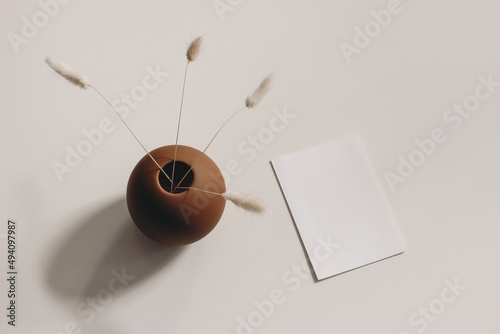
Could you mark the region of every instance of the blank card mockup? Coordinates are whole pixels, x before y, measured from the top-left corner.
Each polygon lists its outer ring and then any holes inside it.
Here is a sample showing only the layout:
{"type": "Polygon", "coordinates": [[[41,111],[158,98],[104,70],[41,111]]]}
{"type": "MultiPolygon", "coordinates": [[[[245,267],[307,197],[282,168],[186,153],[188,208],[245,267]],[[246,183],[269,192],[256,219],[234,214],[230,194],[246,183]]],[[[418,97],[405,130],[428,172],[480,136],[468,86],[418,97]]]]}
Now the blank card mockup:
{"type": "Polygon", "coordinates": [[[342,273],[406,251],[405,245],[359,140],[357,136],[353,134],[332,142],[291,154],[272,160],[272,164],[305,248],[318,280],[342,273]]]}

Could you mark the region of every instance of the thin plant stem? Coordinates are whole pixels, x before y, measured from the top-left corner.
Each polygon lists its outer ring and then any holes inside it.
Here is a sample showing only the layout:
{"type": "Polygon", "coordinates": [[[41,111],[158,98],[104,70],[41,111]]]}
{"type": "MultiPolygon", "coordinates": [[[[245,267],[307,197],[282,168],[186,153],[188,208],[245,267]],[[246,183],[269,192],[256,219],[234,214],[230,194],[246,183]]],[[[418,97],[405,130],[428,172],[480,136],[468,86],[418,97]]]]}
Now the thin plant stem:
{"type": "Polygon", "coordinates": [[[87,85],[90,87],[100,95],[107,103],[117,115],[129,131],[141,146],[144,150],[159,168],[171,183],[173,183],[172,179],[171,179],[163,169],[144,146],[133,132],[129,126],[127,124],[123,118],[117,111],[109,101],[100,91],[90,84],[87,85]]]}
{"type": "MultiPolygon", "coordinates": [[[[172,176],[172,180],[174,179],[176,160],[177,151],[178,145],[178,141],[180,129],[182,111],[183,107],[184,95],[186,82],[187,72],[190,61],[188,59],[188,61],[185,68],[183,84],[181,99],[180,106],[179,116],[178,121],[177,132],[176,136],[175,149],[173,165],[172,176]]],[[[171,183],[171,192],[173,192],[173,180],[171,183]]]]}
{"type": "Polygon", "coordinates": [[[192,164],[190,168],[179,182],[175,188],[174,187],[174,192],[185,178],[186,178],[189,173],[195,166],[203,156],[223,127],[235,116],[242,111],[248,108],[246,106],[244,107],[233,114],[225,121],[212,138],[208,144],[199,156],[196,161],[192,164]]]}
{"type": "Polygon", "coordinates": [[[221,196],[224,194],[220,193],[214,192],[197,188],[193,187],[185,187],[177,186],[176,189],[181,189],[192,190],[196,190],[198,191],[212,194],[221,196]]]}

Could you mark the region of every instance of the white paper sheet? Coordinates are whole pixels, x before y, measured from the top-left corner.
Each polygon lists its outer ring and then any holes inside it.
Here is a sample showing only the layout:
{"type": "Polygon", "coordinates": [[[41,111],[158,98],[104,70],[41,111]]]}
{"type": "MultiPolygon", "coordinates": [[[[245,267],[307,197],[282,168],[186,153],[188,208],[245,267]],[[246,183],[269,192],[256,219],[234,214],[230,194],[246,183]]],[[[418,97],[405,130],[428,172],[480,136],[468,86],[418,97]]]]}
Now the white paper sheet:
{"type": "Polygon", "coordinates": [[[352,134],[335,141],[272,160],[273,166],[300,235],[318,280],[342,273],[406,251],[405,245],[357,136],[352,134]]]}

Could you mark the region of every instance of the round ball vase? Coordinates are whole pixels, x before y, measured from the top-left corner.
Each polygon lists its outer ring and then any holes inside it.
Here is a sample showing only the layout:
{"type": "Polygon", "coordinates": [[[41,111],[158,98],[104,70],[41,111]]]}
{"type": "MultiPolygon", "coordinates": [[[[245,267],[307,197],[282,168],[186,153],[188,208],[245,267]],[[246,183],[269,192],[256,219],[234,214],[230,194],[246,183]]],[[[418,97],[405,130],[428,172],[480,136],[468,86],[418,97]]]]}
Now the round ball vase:
{"type": "MultiPolygon", "coordinates": [[[[191,187],[223,194],[226,190],[223,177],[218,167],[208,156],[193,148],[186,146],[178,145],[175,165],[174,186],[178,184],[192,166],[193,168],[175,191],[171,192],[171,183],[151,158],[147,155],[140,160],[131,173],[128,183],[126,196],[128,209],[131,217],[136,226],[149,238],[166,245],[175,246],[189,244],[200,240],[213,230],[222,216],[225,206],[225,200],[222,196],[185,188],[191,187]]],[[[158,148],[150,152],[151,156],[155,159],[170,178],[172,174],[175,146],[171,145],[158,148]]]]}

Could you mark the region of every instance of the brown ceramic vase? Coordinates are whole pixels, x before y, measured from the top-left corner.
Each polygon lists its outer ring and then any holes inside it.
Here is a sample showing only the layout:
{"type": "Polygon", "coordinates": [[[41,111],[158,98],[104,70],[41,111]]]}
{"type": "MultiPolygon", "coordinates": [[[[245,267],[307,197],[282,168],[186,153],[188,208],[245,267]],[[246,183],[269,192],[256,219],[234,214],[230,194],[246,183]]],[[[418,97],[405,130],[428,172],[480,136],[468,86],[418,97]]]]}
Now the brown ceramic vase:
{"type": "MultiPolygon", "coordinates": [[[[138,228],[149,238],[166,245],[183,245],[195,242],[206,236],[217,224],[223,213],[225,205],[225,200],[222,196],[207,193],[192,189],[182,189],[182,187],[192,187],[222,194],[226,191],[224,180],[218,167],[208,156],[203,154],[201,158],[175,192],[171,192],[171,183],[148,155],[144,156],[132,171],[127,188],[127,205],[132,219],[138,228]]],[[[174,184],[178,183],[200,156],[201,152],[191,147],[178,145],[177,157],[175,165],[174,184]]],[[[157,148],[150,153],[167,174],[171,177],[175,149],[174,145],[157,148]]]]}

